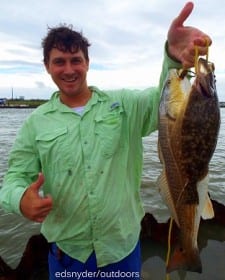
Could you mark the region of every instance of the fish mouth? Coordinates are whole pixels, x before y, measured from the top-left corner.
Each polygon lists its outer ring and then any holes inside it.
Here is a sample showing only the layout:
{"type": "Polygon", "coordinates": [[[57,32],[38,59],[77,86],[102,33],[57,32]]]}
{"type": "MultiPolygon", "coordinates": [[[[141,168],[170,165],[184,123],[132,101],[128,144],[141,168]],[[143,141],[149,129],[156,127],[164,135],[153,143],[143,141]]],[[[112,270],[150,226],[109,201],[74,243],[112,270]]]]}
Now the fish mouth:
{"type": "Polygon", "coordinates": [[[206,60],[207,59],[199,58],[198,63],[198,71],[197,69],[195,84],[199,92],[206,97],[210,98],[211,97],[215,97],[216,95],[215,77],[214,72],[215,68],[213,63],[206,60]]]}
{"type": "Polygon", "coordinates": [[[214,64],[203,58],[199,58],[196,73],[186,69],[180,69],[177,73],[177,75],[182,81],[186,76],[190,78],[196,77],[193,84],[197,89],[199,93],[200,93],[204,96],[209,98],[214,97],[217,95],[216,90],[216,83],[215,76],[214,72],[215,68],[214,64]]]}

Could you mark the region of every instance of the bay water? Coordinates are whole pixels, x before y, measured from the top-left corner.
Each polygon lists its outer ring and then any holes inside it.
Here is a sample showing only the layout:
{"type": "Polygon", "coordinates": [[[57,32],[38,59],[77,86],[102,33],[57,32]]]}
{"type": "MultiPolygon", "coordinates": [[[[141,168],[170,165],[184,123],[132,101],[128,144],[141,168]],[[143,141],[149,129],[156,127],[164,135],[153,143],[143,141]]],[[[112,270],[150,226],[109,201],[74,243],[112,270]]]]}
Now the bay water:
{"type": "MultiPolygon", "coordinates": [[[[203,265],[203,274],[187,272],[174,272],[170,274],[170,280],[177,280],[183,279],[188,280],[197,279],[204,280],[225,280],[225,229],[219,225],[212,228],[203,228],[200,233],[205,245],[201,251],[201,257],[203,265]],[[206,240],[205,236],[209,231],[212,233],[210,239],[206,240]]],[[[14,214],[6,213],[0,208],[0,255],[11,267],[15,268],[21,257],[29,237],[40,232],[40,225],[29,221],[24,218],[14,214]]],[[[169,213],[158,192],[155,182],[161,170],[161,165],[159,162],[157,150],[157,131],[149,136],[143,139],[144,155],[144,162],[141,191],[144,207],[146,212],[152,213],[158,222],[165,222],[169,217],[169,213]]],[[[7,169],[7,164],[9,153],[15,139],[18,130],[27,116],[31,113],[33,109],[12,109],[0,108],[0,187],[4,175],[7,169]]],[[[225,108],[221,108],[221,127],[217,147],[210,164],[210,181],[209,186],[210,196],[215,200],[225,205],[225,112],[225,108]]],[[[165,265],[166,247],[165,247],[150,240],[143,242],[142,247],[143,280],[161,280],[165,279],[165,265]]]]}

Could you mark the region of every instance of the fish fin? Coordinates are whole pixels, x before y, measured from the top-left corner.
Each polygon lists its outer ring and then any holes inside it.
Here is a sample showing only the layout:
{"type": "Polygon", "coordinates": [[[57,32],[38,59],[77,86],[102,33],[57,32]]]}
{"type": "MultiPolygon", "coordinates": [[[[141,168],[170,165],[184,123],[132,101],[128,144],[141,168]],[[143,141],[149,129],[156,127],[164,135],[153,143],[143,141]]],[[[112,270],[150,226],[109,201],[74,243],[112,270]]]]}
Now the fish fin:
{"type": "Polygon", "coordinates": [[[168,273],[169,273],[175,270],[180,270],[191,271],[201,273],[202,271],[202,266],[198,249],[197,248],[193,250],[188,254],[178,246],[177,246],[174,251],[174,252],[169,261],[166,269],[168,273]]]}
{"type": "Polygon", "coordinates": [[[158,156],[161,164],[163,164],[163,158],[161,148],[158,140],[158,146],[157,144],[158,152],[158,156]]]}
{"type": "Polygon", "coordinates": [[[208,193],[209,176],[208,174],[200,181],[199,181],[197,186],[198,190],[198,194],[201,199],[202,196],[202,203],[200,200],[200,204],[202,204],[200,212],[202,214],[200,214],[203,219],[211,219],[215,216],[212,203],[208,193]]]}
{"type": "Polygon", "coordinates": [[[201,215],[203,219],[210,219],[214,218],[215,215],[214,212],[213,206],[210,198],[208,194],[207,193],[206,201],[204,206],[203,211],[201,215]]]}
{"type": "Polygon", "coordinates": [[[170,211],[173,218],[178,226],[178,227],[180,226],[179,224],[178,217],[176,211],[175,205],[174,204],[170,193],[165,171],[163,168],[163,170],[159,177],[158,178],[156,183],[159,189],[159,191],[162,197],[170,211]]]}

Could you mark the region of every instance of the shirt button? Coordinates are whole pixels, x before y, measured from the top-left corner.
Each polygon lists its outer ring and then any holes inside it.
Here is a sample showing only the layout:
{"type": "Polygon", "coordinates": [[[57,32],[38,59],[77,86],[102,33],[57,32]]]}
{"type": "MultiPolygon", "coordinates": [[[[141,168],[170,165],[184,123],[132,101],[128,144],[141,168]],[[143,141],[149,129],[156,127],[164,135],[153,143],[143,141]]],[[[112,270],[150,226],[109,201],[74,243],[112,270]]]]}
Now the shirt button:
{"type": "Polygon", "coordinates": [[[70,168],[68,171],[68,175],[71,176],[72,174],[72,170],[70,168]]]}
{"type": "Polygon", "coordinates": [[[85,146],[88,142],[86,141],[84,142],[85,146]]]}

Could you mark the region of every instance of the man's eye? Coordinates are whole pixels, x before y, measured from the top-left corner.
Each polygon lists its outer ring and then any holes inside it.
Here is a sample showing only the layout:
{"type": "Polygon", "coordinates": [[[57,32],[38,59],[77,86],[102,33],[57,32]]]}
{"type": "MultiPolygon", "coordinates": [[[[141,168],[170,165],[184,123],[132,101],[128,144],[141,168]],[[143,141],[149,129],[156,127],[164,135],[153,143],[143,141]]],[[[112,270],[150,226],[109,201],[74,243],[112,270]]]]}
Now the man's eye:
{"type": "Polygon", "coordinates": [[[63,65],[64,61],[62,60],[55,60],[52,62],[56,65],[63,65]]]}
{"type": "Polygon", "coordinates": [[[82,62],[81,59],[77,58],[73,58],[75,59],[72,59],[72,63],[75,64],[80,64],[82,62]]]}

